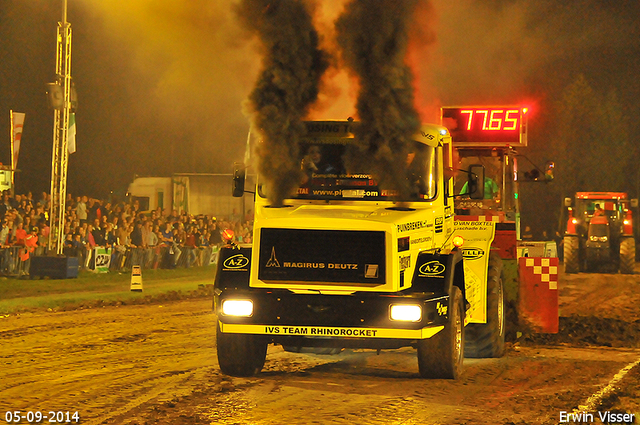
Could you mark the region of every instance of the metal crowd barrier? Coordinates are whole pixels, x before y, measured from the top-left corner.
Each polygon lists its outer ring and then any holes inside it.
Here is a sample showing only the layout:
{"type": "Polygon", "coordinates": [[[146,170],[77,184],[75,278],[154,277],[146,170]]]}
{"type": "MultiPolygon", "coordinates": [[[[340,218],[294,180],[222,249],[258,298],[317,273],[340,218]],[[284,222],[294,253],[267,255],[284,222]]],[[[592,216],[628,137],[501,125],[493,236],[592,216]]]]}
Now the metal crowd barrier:
{"type": "Polygon", "coordinates": [[[32,256],[41,255],[46,255],[46,247],[36,247],[34,252],[31,252],[28,259],[24,262],[21,258],[26,248],[23,246],[12,246],[8,247],[0,248],[0,274],[6,276],[21,276],[29,273],[30,260],[32,256]]]}
{"type": "MultiPolygon", "coordinates": [[[[107,249],[99,247],[92,249],[65,247],[63,253],[69,257],[78,257],[80,269],[99,271],[130,271],[133,265],[140,265],[142,269],[161,269],[184,268],[208,266],[217,262],[218,247],[208,247],[198,248],[184,247],[174,248],[166,246],[146,248],[116,247],[107,249]]],[[[22,262],[21,255],[26,248],[19,246],[0,248],[0,275],[9,276],[20,276],[29,274],[30,258],[22,262]]],[[[37,247],[30,257],[35,256],[46,255],[47,251],[46,247],[37,247]]]]}

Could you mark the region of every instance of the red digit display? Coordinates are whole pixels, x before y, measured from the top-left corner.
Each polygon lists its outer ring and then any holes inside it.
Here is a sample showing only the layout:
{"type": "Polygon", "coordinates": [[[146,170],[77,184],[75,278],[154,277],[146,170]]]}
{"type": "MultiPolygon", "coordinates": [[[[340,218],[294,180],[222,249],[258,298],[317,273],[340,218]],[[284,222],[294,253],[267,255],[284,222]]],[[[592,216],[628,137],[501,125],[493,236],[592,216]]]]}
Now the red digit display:
{"type": "Polygon", "coordinates": [[[476,107],[442,107],[442,124],[450,130],[454,141],[457,145],[480,146],[526,146],[526,118],[527,108],[516,106],[480,106],[476,107]]]}

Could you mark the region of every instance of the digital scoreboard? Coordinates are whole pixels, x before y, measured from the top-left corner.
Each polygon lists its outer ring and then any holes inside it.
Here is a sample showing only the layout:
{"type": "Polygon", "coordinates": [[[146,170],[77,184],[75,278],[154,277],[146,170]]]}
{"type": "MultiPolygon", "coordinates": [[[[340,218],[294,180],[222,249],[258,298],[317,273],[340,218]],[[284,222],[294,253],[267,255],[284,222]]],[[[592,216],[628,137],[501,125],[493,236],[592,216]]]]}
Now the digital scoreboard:
{"type": "Polygon", "coordinates": [[[442,125],[449,129],[455,145],[459,146],[480,147],[505,147],[509,146],[520,147],[527,145],[527,108],[518,106],[463,106],[461,107],[442,107],[442,125]]]}

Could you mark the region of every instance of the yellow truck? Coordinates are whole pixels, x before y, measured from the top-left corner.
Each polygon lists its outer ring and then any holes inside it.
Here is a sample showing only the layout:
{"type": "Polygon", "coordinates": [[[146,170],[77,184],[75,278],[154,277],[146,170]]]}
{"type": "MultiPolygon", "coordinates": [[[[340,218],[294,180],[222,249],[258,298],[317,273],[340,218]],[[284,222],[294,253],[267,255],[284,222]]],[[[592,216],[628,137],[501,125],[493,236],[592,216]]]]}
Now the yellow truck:
{"type": "MultiPolygon", "coordinates": [[[[415,191],[409,199],[398,200],[395,192],[383,189],[366,170],[347,170],[344,163],[345,154],[354,140],[355,121],[306,121],[307,134],[300,144],[300,165],[310,173],[294,194],[278,207],[271,206],[267,197],[269,187],[258,175],[255,193],[255,213],[252,245],[230,244],[220,250],[214,293],[214,310],[217,316],[217,353],[221,372],[234,376],[252,376],[264,367],[268,344],[278,344],[293,352],[315,351],[338,352],[344,349],[396,349],[409,346],[416,348],[420,377],[457,379],[462,370],[466,325],[473,323],[481,326],[501,314],[502,303],[487,304],[487,272],[495,224],[491,222],[462,222],[461,227],[454,222],[454,181],[450,171],[453,166],[451,134],[440,125],[423,125],[414,140],[412,164],[407,167],[407,178],[415,180],[415,191]],[[467,243],[460,235],[472,236],[467,243]]],[[[244,170],[237,170],[235,192],[242,195],[244,170]]]]}

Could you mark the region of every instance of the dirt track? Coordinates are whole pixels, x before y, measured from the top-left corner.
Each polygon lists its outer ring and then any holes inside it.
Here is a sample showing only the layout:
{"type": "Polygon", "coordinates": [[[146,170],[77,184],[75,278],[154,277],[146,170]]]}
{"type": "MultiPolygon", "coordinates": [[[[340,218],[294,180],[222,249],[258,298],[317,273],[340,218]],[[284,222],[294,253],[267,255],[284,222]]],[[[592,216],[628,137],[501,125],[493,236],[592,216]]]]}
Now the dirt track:
{"type": "MultiPolygon", "coordinates": [[[[309,423],[496,424],[535,424],[558,423],[560,411],[572,411],[608,384],[622,368],[640,359],[640,340],[633,324],[618,322],[629,334],[622,338],[610,334],[605,345],[586,344],[583,337],[618,320],[634,321],[639,319],[640,284],[638,276],[600,275],[575,275],[561,278],[561,315],[598,313],[598,317],[563,319],[559,336],[524,338],[511,344],[504,359],[466,360],[464,377],[456,382],[439,380],[427,381],[418,378],[416,356],[412,349],[384,352],[345,352],[337,356],[317,356],[285,353],[278,347],[270,347],[263,374],[251,379],[229,378],[219,374],[215,352],[215,319],[208,299],[169,302],[161,305],[124,306],[54,313],[40,312],[0,318],[0,407],[1,421],[7,410],[78,411],[83,424],[309,423]]],[[[617,409],[630,413],[640,413],[639,365],[613,386],[618,389],[597,399],[599,409],[617,409]]]]}

